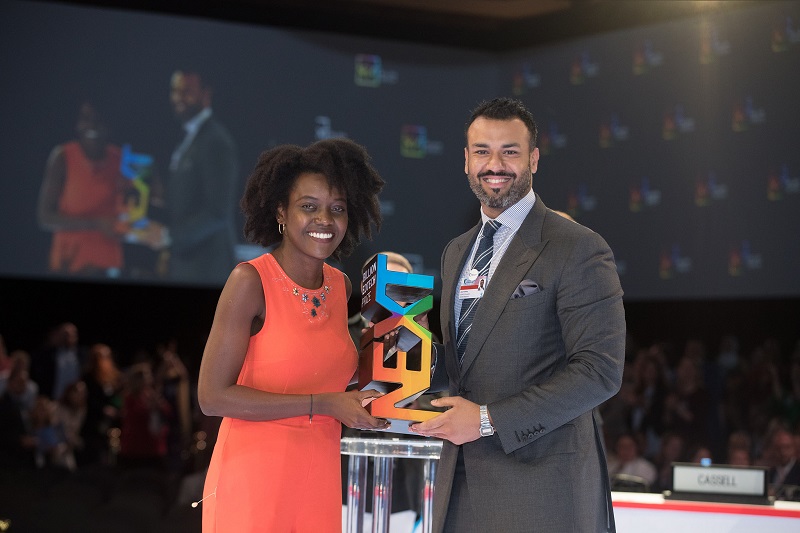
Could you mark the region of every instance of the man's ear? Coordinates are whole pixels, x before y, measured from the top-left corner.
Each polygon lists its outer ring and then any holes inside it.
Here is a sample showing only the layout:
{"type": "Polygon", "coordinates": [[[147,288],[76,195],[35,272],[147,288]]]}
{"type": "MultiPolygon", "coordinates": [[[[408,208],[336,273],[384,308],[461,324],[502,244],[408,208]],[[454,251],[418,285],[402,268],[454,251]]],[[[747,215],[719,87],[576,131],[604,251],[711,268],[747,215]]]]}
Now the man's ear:
{"type": "Polygon", "coordinates": [[[538,166],[539,154],[540,156],[538,147],[535,147],[532,151],[530,155],[530,163],[531,173],[534,174],[536,173],[538,166]]]}

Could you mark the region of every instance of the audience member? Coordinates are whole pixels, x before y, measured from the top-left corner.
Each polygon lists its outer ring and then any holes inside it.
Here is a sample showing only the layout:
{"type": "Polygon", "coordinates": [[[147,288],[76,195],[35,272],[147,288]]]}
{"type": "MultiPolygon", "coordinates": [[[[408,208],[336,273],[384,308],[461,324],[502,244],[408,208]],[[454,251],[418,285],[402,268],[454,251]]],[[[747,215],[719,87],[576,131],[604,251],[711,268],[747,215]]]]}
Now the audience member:
{"type": "Polygon", "coordinates": [[[169,428],[167,421],[171,413],[169,406],[157,390],[151,366],[147,363],[138,363],[129,370],[121,413],[120,463],[125,466],[138,467],[144,466],[160,469],[165,466],[169,428]]]}
{"type": "Polygon", "coordinates": [[[26,372],[28,377],[26,381],[24,391],[18,396],[18,400],[26,413],[30,412],[40,392],[40,386],[30,377],[31,363],[31,358],[29,353],[23,350],[15,350],[10,353],[9,357],[11,362],[11,374],[18,367],[23,368],[26,372]]]}
{"type": "Polygon", "coordinates": [[[80,379],[82,371],[87,359],[87,353],[85,347],[79,345],[79,334],[77,326],[70,322],[65,322],[55,327],[51,332],[46,347],[40,352],[34,355],[32,363],[31,374],[32,378],[39,386],[41,393],[55,400],[60,398],[67,386],[80,379]]]}
{"type": "Polygon", "coordinates": [[[169,417],[167,421],[169,425],[167,463],[171,471],[176,472],[182,469],[185,458],[184,453],[189,447],[192,437],[192,420],[190,382],[188,370],[177,353],[177,344],[175,340],[171,340],[157,348],[159,358],[156,364],[155,377],[155,388],[169,406],[169,417]]]}
{"type": "Polygon", "coordinates": [[[12,364],[12,360],[7,351],[3,337],[0,334],[0,396],[4,393],[8,378],[11,372],[12,364]]]}
{"type": "Polygon", "coordinates": [[[800,427],[800,345],[799,343],[791,357],[788,365],[788,369],[784,372],[775,367],[772,372],[773,384],[773,395],[772,414],[777,417],[790,428],[800,427]]]}
{"type": "Polygon", "coordinates": [[[724,380],[724,390],[720,405],[721,426],[724,433],[745,432],[750,432],[749,421],[749,410],[746,378],[747,380],[747,372],[741,365],[728,372],[724,380]]]}
{"type": "Polygon", "coordinates": [[[710,448],[703,443],[695,445],[688,454],[688,461],[692,463],[703,464],[707,461],[714,462],[714,456],[710,448]]]}
{"type": "Polygon", "coordinates": [[[752,466],[752,460],[750,454],[747,449],[741,448],[729,448],[726,464],[734,466],[752,466]]]}
{"type": "Polygon", "coordinates": [[[676,371],[676,379],[675,386],[666,397],[664,412],[664,430],[680,434],[687,448],[694,446],[702,442],[707,442],[708,415],[710,407],[707,393],[703,385],[701,369],[696,358],[690,355],[686,355],[681,358],[676,371]]]}
{"type": "Polygon", "coordinates": [[[734,431],[728,436],[727,445],[726,463],[730,465],[743,466],[752,466],[752,440],[749,434],[744,431],[734,431]]]}
{"type": "Polygon", "coordinates": [[[83,429],[84,449],[79,462],[109,464],[113,460],[109,443],[109,429],[119,426],[119,411],[122,401],[122,390],[123,382],[122,375],[115,362],[111,348],[107,345],[98,343],[92,346],[89,353],[89,359],[86,371],[83,376],[87,392],[87,404],[86,417],[83,429]]]}
{"type": "Polygon", "coordinates": [[[635,361],[635,370],[633,396],[633,402],[630,421],[630,429],[634,432],[642,435],[645,443],[641,453],[646,457],[653,457],[657,452],[660,442],[660,437],[664,430],[664,412],[666,399],[669,392],[669,385],[667,381],[663,360],[655,353],[648,351],[639,353],[635,361]]]}
{"type": "Polygon", "coordinates": [[[36,438],[32,435],[30,425],[30,410],[32,406],[28,404],[26,396],[30,389],[29,384],[30,380],[27,367],[23,364],[18,364],[13,366],[7,385],[6,391],[0,397],[0,466],[7,468],[32,467],[34,463],[36,444],[36,438]]]}
{"type": "Polygon", "coordinates": [[[675,462],[682,462],[684,459],[684,441],[682,435],[675,433],[665,433],[662,437],[661,442],[661,446],[654,462],[657,470],[657,478],[653,486],[654,492],[660,492],[672,489],[672,464],[675,462]]]}
{"type": "Polygon", "coordinates": [[[70,471],[76,471],[76,459],[72,448],[68,442],[62,425],[59,421],[56,414],[57,403],[41,394],[37,399],[31,411],[30,417],[31,433],[35,439],[36,443],[35,463],[38,468],[51,467],[63,468],[70,471]]]}
{"type": "Polygon", "coordinates": [[[631,420],[634,405],[636,401],[634,373],[633,366],[624,369],[622,382],[618,393],[602,404],[599,408],[603,423],[604,442],[608,450],[612,449],[620,435],[627,433],[632,430],[631,420]]]}
{"type": "Polygon", "coordinates": [[[720,342],[719,352],[717,358],[717,364],[722,373],[723,378],[730,372],[737,368],[741,363],[739,353],[739,341],[737,337],[733,335],[725,335],[720,342]]]}
{"type": "Polygon", "coordinates": [[[646,484],[646,490],[653,486],[657,479],[657,474],[656,467],[649,461],[641,456],[638,442],[635,436],[629,433],[626,433],[619,436],[616,441],[612,454],[609,454],[607,465],[609,476],[612,481],[612,488],[614,485],[614,477],[620,474],[627,476],[634,476],[641,479],[646,484]]]}
{"type": "Polygon", "coordinates": [[[83,433],[83,427],[85,423],[87,410],[87,390],[85,382],[81,381],[76,381],[67,388],[57,405],[56,416],[62,427],[68,444],[76,455],[80,454],[84,448],[83,433]]]}
{"type": "Polygon", "coordinates": [[[780,500],[786,486],[800,487],[800,464],[796,450],[793,435],[783,427],[779,427],[772,432],[769,442],[769,457],[768,464],[769,468],[768,477],[770,493],[780,500]]]}
{"type": "Polygon", "coordinates": [[[773,348],[765,341],[752,350],[748,359],[742,385],[743,400],[741,404],[745,415],[745,428],[756,438],[755,449],[757,455],[768,445],[764,438],[770,431],[772,416],[773,399],[777,393],[775,386],[776,382],[777,364],[776,355],[773,348]]]}

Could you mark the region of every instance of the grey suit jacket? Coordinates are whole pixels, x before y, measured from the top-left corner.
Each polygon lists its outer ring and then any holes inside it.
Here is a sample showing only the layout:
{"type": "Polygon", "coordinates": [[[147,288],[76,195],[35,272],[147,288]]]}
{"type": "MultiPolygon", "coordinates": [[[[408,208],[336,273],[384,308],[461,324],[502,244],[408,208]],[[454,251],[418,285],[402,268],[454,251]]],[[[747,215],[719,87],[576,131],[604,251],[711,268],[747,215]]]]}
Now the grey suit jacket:
{"type": "MultiPolygon", "coordinates": [[[[480,224],[447,244],[442,259],[441,320],[451,395],[459,395],[477,404],[488,404],[497,434],[462,445],[472,510],[478,531],[569,533],[615,531],[601,430],[595,408],[618,391],[621,383],[626,332],[621,288],[611,250],[598,234],[547,209],[539,196],[497,267],[476,313],[462,367],[457,362],[454,346],[455,330],[453,304],[458,278],[480,228],[480,224]]],[[[435,486],[433,531],[443,530],[459,448],[445,440],[435,486]]]]}
{"type": "Polygon", "coordinates": [[[234,248],[236,240],[236,232],[234,228],[234,211],[238,196],[241,192],[238,159],[234,142],[226,129],[211,116],[203,123],[192,142],[181,158],[175,171],[170,174],[167,184],[167,208],[169,215],[169,228],[172,241],[170,263],[170,276],[179,281],[223,284],[235,265],[234,248]]]}

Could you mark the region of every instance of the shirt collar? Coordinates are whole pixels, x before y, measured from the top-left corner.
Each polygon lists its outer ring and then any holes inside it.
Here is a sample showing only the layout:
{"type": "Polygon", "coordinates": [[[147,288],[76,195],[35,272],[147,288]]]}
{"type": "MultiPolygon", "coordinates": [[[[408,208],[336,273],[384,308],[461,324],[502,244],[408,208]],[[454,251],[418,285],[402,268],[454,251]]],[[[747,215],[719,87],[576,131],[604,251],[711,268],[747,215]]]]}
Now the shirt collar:
{"type": "Polygon", "coordinates": [[[197,132],[202,125],[212,114],[212,109],[209,107],[205,108],[192,118],[185,122],[183,126],[184,130],[189,134],[193,134],[197,132]]]}
{"type": "MultiPolygon", "coordinates": [[[[503,227],[507,228],[513,231],[517,231],[533,207],[536,199],[535,194],[532,189],[527,194],[514,204],[503,211],[495,220],[501,223],[503,227]]],[[[491,219],[481,210],[481,220],[483,224],[491,219]]]]}

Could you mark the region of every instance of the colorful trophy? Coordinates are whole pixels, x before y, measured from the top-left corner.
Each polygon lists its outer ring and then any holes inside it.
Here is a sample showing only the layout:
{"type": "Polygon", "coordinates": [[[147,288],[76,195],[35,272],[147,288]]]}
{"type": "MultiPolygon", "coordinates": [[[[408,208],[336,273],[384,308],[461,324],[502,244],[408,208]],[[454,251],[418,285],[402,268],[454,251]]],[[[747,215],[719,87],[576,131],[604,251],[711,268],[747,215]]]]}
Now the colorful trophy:
{"type": "Polygon", "coordinates": [[[129,144],[125,144],[122,148],[122,154],[120,168],[120,172],[128,181],[128,187],[124,195],[124,204],[119,217],[126,229],[125,241],[131,243],[142,243],[146,242],[145,234],[151,222],[147,217],[149,203],[150,189],[149,181],[151,177],[153,166],[153,159],[150,155],[133,153],[129,144]]]}
{"type": "Polygon", "coordinates": [[[362,336],[359,366],[359,390],[371,389],[383,392],[383,396],[370,403],[367,408],[373,416],[391,421],[389,432],[411,434],[408,428],[410,423],[424,421],[437,416],[439,412],[417,409],[408,406],[430,387],[432,338],[431,332],[415,321],[416,317],[431,310],[433,302],[433,276],[412,274],[387,270],[387,255],[379,254],[363,268],[361,285],[362,301],[362,316],[373,324],[362,336]],[[396,330],[397,334],[388,339],[384,336],[396,330]]]}

